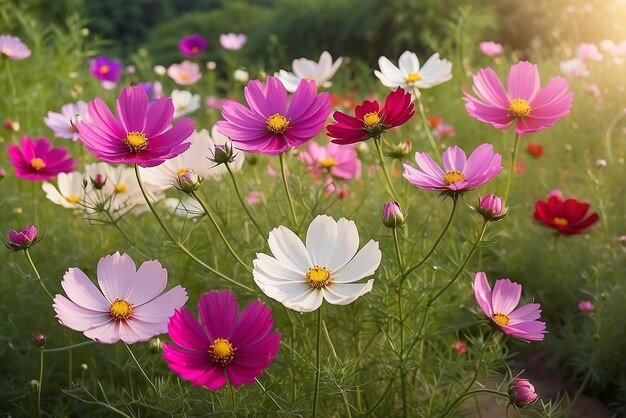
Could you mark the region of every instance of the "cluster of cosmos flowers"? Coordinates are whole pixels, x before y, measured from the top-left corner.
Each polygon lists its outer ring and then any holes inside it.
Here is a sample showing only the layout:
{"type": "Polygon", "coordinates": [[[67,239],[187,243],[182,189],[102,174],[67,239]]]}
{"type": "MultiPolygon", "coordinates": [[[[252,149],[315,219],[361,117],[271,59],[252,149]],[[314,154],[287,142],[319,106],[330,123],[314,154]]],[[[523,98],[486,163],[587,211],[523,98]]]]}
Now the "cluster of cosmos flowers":
{"type": "MultiPolygon", "coordinates": [[[[421,66],[415,53],[404,51],[397,66],[383,56],[375,75],[390,91],[383,103],[370,99],[355,105],[353,114],[333,110],[330,94],[320,91],[340,67],[343,58],[334,61],[326,50],[317,62],[303,58],[293,61],[293,73],[284,70],[263,80],[251,80],[244,88],[245,103],[226,101],[213,131],[199,130],[172,99],[139,85],[122,88],[113,113],[102,98],[65,105],[60,113],[50,112],[44,120],[57,137],[78,141],[101,162],[86,166],[83,173],[75,171],[77,165],[64,148],[53,148],[49,139],[22,138],[20,145],[9,145],[9,155],[17,177],[43,183],[42,188],[53,203],[94,214],[104,211],[119,217],[133,209],[147,209],[147,199],[160,200],[171,186],[191,195],[205,178],[217,178],[229,170],[241,170],[245,153],[260,153],[275,157],[299,148],[299,158],[315,178],[347,181],[360,176],[362,169],[355,145],[372,140],[376,143],[391,130],[407,123],[414,115],[422,91],[451,79],[451,63],[435,54],[421,66]],[[325,145],[310,141],[324,131],[331,141],[325,145]]],[[[137,266],[129,255],[117,253],[101,258],[96,269],[98,287],[80,268],[69,268],[60,283],[66,295],[57,294],[52,305],[60,323],[100,343],[137,343],[167,332],[172,342],[164,345],[163,357],[173,372],[195,384],[215,391],[228,383],[234,386],[253,383],[279,353],[280,334],[274,330],[271,309],[256,299],[240,310],[235,295],[226,290],[203,293],[197,301],[198,318],[185,307],[189,295],[181,285],[168,288],[168,273],[156,259],[137,266]]],[[[267,243],[271,254],[257,253],[250,276],[263,294],[287,308],[300,312],[317,311],[324,302],[336,305],[350,304],[373,289],[375,274],[383,258],[378,242],[370,239],[361,247],[356,222],[323,214],[311,220],[304,240],[284,225],[271,229],[267,243]]],[[[469,116],[500,130],[512,129],[519,137],[550,128],[570,112],[573,96],[565,79],[555,76],[542,88],[537,66],[523,60],[510,68],[506,89],[492,68],[481,69],[473,78],[473,93],[466,92],[463,99],[469,116]]],[[[416,167],[405,161],[403,177],[415,187],[454,197],[488,184],[503,170],[501,155],[485,142],[468,154],[458,145],[449,146],[441,156],[418,151],[414,156],[416,167]]],[[[542,341],[547,330],[537,302],[518,307],[523,287],[507,278],[496,280],[492,290],[484,272],[476,272],[473,285],[476,302],[489,321],[506,335],[525,341],[542,341]]],[[[596,213],[586,216],[590,205],[555,195],[536,203],[535,219],[565,235],[582,233],[599,219],[596,213]]],[[[487,222],[501,220],[507,213],[506,198],[486,193],[475,209],[487,222]]],[[[105,83],[118,83],[121,64],[101,56],[91,61],[91,73],[105,83]]],[[[32,225],[20,231],[10,230],[7,245],[14,250],[25,250],[37,242],[37,231],[32,225]]],[[[537,398],[530,382],[517,378],[511,385],[517,404],[524,407],[537,398]]],[[[195,34],[179,41],[180,52],[189,57],[200,55],[210,43],[195,34]]],[[[394,229],[406,221],[399,202],[385,204],[382,217],[385,225],[394,229]]],[[[2,35],[0,50],[11,59],[28,58],[22,43],[2,35]]],[[[191,62],[184,62],[168,71],[185,83],[197,82],[191,62]]],[[[241,33],[221,36],[220,43],[227,50],[239,50],[247,40],[241,33]]],[[[174,91],[184,104],[196,99],[190,94],[174,91]]],[[[480,45],[488,56],[498,53],[495,45],[480,45]]],[[[411,148],[410,142],[399,147],[399,155],[404,158],[411,148]]]]}

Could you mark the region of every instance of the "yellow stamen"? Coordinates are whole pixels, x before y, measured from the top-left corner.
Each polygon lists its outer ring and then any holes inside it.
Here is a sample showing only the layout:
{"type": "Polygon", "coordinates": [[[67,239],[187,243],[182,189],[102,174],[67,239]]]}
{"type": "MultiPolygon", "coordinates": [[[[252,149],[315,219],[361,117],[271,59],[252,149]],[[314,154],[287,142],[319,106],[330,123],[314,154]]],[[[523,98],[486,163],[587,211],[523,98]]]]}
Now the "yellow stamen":
{"type": "Polygon", "coordinates": [[[226,339],[221,338],[217,338],[212,343],[209,348],[209,355],[212,361],[221,365],[225,366],[233,361],[234,355],[235,350],[230,342],[226,339]]]}
{"type": "Polygon", "coordinates": [[[306,274],[306,280],[312,287],[317,289],[325,287],[331,282],[331,278],[329,270],[327,268],[316,265],[314,267],[310,268],[306,274]]]}
{"type": "Polygon", "coordinates": [[[121,183],[114,186],[114,192],[117,193],[125,193],[127,190],[127,188],[125,184],[124,184],[121,183]]]}
{"type": "Polygon", "coordinates": [[[559,217],[555,217],[554,220],[554,224],[560,226],[567,226],[568,224],[568,220],[564,218],[559,217]]]}
{"type": "Polygon", "coordinates": [[[380,118],[377,112],[371,112],[366,114],[365,114],[363,118],[363,122],[365,123],[368,128],[372,128],[380,122],[380,118]]]}
{"type": "Polygon", "coordinates": [[[8,48],[4,48],[0,51],[0,55],[1,54],[8,57],[9,55],[10,57],[10,50],[8,48]]]}
{"type": "Polygon", "coordinates": [[[182,168],[178,170],[177,175],[180,176],[184,174],[188,171],[188,168],[182,168]]]}
{"type": "Polygon", "coordinates": [[[421,80],[422,78],[421,74],[417,73],[410,72],[405,78],[405,82],[408,83],[416,82],[421,80]]]}
{"type": "Polygon", "coordinates": [[[190,77],[188,73],[183,73],[179,74],[179,77],[181,81],[187,81],[191,78],[190,77]]]}
{"type": "Polygon", "coordinates": [[[124,141],[130,151],[136,153],[140,152],[146,149],[148,142],[147,136],[143,132],[131,131],[127,135],[124,141]]]}
{"type": "Polygon", "coordinates": [[[36,157],[32,159],[30,163],[32,168],[33,168],[37,171],[39,171],[47,166],[44,160],[38,157],[36,157]]]}
{"type": "Polygon", "coordinates": [[[75,204],[79,202],[80,200],[80,198],[76,196],[71,195],[66,197],[65,196],[66,201],[70,203],[75,204]]]}
{"type": "Polygon", "coordinates": [[[508,110],[509,114],[515,117],[523,117],[527,116],[530,112],[531,108],[528,102],[524,99],[517,98],[512,100],[511,99],[508,110]]]}
{"type": "Polygon", "coordinates": [[[493,317],[494,321],[500,325],[507,326],[509,325],[510,321],[510,320],[508,316],[504,314],[497,313],[493,315],[493,317]]]}
{"type": "Polygon", "coordinates": [[[337,165],[337,162],[332,157],[328,157],[320,161],[319,162],[319,163],[322,168],[327,168],[325,169],[331,168],[337,165]]]}
{"type": "Polygon", "coordinates": [[[103,75],[109,73],[110,69],[110,67],[106,65],[102,65],[99,69],[99,72],[103,75]]]}
{"type": "Polygon", "coordinates": [[[461,181],[465,179],[466,177],[464,174],[458,171],[449,171],[444,174],[444,184],[447,186],[455,182],[461,181]]]}
{"type": "Polygon", "coordinates": [[[125,300],[121,299],[117,299],[110,305],[109,312],[112,318],[116,320],[125,320],[129,318],[132,314],[133,309],[133,305],[129,302],[125,300]]]}
{"type": "Polygon", "coordinates": [[[313,80],[313,77],[309,76],[306,76],[302,78],[306,80],[308,81],[313,80]]]}
{"type": "Polygon", "coordinates": [[[289,127],[289,121],[283,116],[277,113],[267,118],[266,124],[267,130],[275,134],[279,134],[285,132],[289,127]]]}

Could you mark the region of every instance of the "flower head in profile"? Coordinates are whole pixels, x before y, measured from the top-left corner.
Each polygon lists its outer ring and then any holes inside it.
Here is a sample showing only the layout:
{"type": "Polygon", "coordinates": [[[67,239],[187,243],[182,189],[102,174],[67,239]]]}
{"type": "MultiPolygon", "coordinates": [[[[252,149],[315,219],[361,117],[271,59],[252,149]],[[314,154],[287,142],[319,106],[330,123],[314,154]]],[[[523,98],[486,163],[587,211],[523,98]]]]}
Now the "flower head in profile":
{"type": "Polygon", "coordinates": [[[508,391],[510,402],[516,406],[521,408],[525,408],[531,405],[538,400],[538,395],[534,387],[528,379],[516,378],[510,383],[508,391]]]}
{"type": "Polygon", "coordinates": [[[438,53],[433,54],[421,67],[416,54],[406,50],[400,57],[398,68],[387,58],[383,56],[379,58],[378,63],[381,71],[375,70],[374,73],[384,86],[392,89],[400,87],[408,91],[419,95],[419,89],[427,89],[443,83],[451,79],[452,75],[452,64],[448,61],[440,58],[438,53]]]}
{"type": "Polygon", "coordinates": [[[42,185],[42,190],[46,193],[46,197],[55,204],[71,209],[75,209],[80,207],[80,202],[84,200],[84,196],[86,189],[84,186],[84,174],[77,172],[72,172],[70,173],[59,173],[57,177],[57,187],[50,183],[44,181],[42,185]]]}
{"type": "Polygon", "coordinates": [[[332,57],[328,51],[323,51],[318,62],[304,58],[295,59],[292,64],[292,68],[293,72],[289,72],[281,69],[276,77],[281,80],[287,91],[294,92],[302,79],[313,80],[321,87],[326,87],[330,80],[337,71],[343,60],[341,56],[333,63],[332,57]]]}
{"type": "Polygon", "coordinates": [[[491,57],[497,56],[503,53],[503,46],[500,44],[495,42],[489,41],[485,41],[487,42],[483,42],[479,43],[479,48],[484,55],[491,57]]]}
{"type": "Polygon", "coordinates": [[[79,120],[89,120],[88,105],[85,101],[79,101],[75,103],[69,103],[63,106],[60,113],[49,111],[47,115],[44,119],[44,123],[51,129],[52,129],[56,138],[71,139],[74,141],[78,141],[79,137],[76,125],[79,120]]]}
{"type": "Polygon", "coordinates": [[[227,290],[206,292],[200,296],[198,303],[200,322],[185,308],[178,309],[168,323],[168,333],[174,344],[163,343],[163,355],[170,369],[196,386],[203,386],[211,390],[217,390],[229,383],[233,386],[255,383],[255,379],[268,367],[276,355],[280,345],[280,334],[273,331],[274,325],[271,315],[271,310],[256,299],[240,312],[234,295],[227,290]]]}
{"type": "Polygon", "coordinates": [[[105,55],[101,55],[90,61],[90,72],[92,76],[99,80],[105,89],[110,90],[119,82],[122,70],[122,64],[117,60],[109,58],[105,55]]]}
{"type": "Polygon", "coordinates": [[[504,205],[502,197],[494,195],[488,194],[479,199],[479,204],[473,209],[483,217],[485,221],[496,222],[502,219],[507,215],[508,209],[504,205]]]}
{"type": "Polygon", "coordinates": [[[38,231],[36,227],[32,224],[18,231],[11,228],[8,232],[8,241],[4,244],[10,249],[16,251],[24,250],[35,244],[38,240],[38,231]]]}
{"type": "Polygon", "coordinates": [[[199,65],[190,61],[186,60],[180,63],[171,64],[167,70],[167,75],[174,80],[177,84],[182,85],[192,85],[196,83],[202,76],[199,65]]]}
{"type": "Polygon", "coordinates": [[[382,255],[378,247],[378,242],[371,240],[359,251],[359,236],[355,222],[341,218],[338,222],[328,215],[318,215],[308,227],[306,238],[306,246],[295,233],[283,226],[274,229],[270,232],[268,243],[273,256],[259,253],[254,261],[253,277],[256,283],[267,296],[280,302],[288,308],[302,312],[309,312],[318,309],[324,300],[334,305],[346,305],[372,290],[373,278],[365,283],[353,283],[363,278],[374,274],[380,263],[382,255]]]}
{"type": "Polygon", "coordinates": [[[533,217],[547,227],[555,229],[557,232],[566,235],[571,235],[584,233],[587,229],[598,221],[599,217],[597,213],[588,214],[590,206],[589,203],[577,201],[574,197],[563,200],[560,195],[551,195],[547,200],[537,200],[533,217]]]}
{"type": "Polygon", "coordinates": [[[423,189],[456,192],[461,192],[474,189],[488,182],[501,171],[501,155],[493,152],[493,146],[489,144],[482,144],[473,151],[467,159],[465,152],[455,145],[445,150],[442,157],[443,169],[439,167],[427,153],[416,152],[415,157],[418,168],[415,168],[408,164],[404,164],[404,171],[403,176],[412,184],[423,189]]]}
{"type": "Polygon", "coordinates": [[[42,180],[49,180],[54,178],[60,173],[67,173],[73,171],[76,162],[68,155],[68,150],[64,148],[51,148],[51,143],[49,139],[45,138],[41,138],[37,140],[32,139],[26,136],[22,136],[20,146],[13,145],[9,145],[8,150],[9,157],[15,171],[15,175],[20,178],[33,181],[42,180]]]}
{"type": "Polygon", "coordinates": [[[221,34],[219,38],[220,45],[225,49],[230,50],[240,50],[244,46],[247,41],[246,35],[242,33],[229,33],[227,34],[221,34]]]}
{"type": "Polygon", "coordinates": [[[546,332],[546,322],[539,321],[541,310],[540,305],[535,303],[528,304],[516,309],[521,297],[522,286],[506,278],[497,280],[492,291],[484,272],[478,272],[475,276],[473,287],[476,299],[481,309],[490,319],[496,325],[506,334],[525,341],[542,341],[546,332]]]}
{"type": "Polygon", "coordinates": [[[181,39],[178,44],[181,53],[186,56],[192,57],[200,55],[208,46],[208,41],[204,38],[197,34],[193,34],[195,35],[188,36],[181,39]]]}
{"type": "Polygon", "coordinates": [[[390,201],[385,203],[383,207],[383,214],[382,221],[383,225],[389,228],[396,228],[402,226],[405,220],[405,216],[400,205],[398,201],[390,201]]]}
{"type": "Polygon", "coordinates": [[[568,91],[569,83],[561,77],[553,77],[545,87],[541,89],[539,72],[536,65],[526,61],[522,61],[512,66],[507,81],[509,91],[506,91],[494,71],[490,68],[480,70],[473,78],[473,90],[477,98],[466,92],[464,97],[465,105],[468,114],[481,122],[488,123],[498,129],[505,130],[515,124],[515,132],[520,135],[537,132],[543,129],[552,127],[556,121],[569,114],[574,94],[568,91]]]}
{"type": "Polygon", "coordinates": [[[336,122],[328,125],[327,135],[332,138],[331,142],[343,145],[365,141],[370,138],[379,138],[381,134],[387,130],[404,124],[413,116],[415,112],[410,93],[405,92],[403,87],[399,87],[387,96],[382,110],[378,101],[366,100],[355,108],[355,116],[351,116],[339,111],[334,112],[333,117],[336,122]]]}
{"type": "Polygon", "coordinates": [[[170,128],[174,112],[174,107],[170,98],[160,98],[150,103],[144,89],[136,86],[123,88],[117,101],[117,120],[102,99],[98,97],[90,103],[88,108],[90,120],[83,120],[77,124],[80,138],[86,148],[100,160],[112,163],[135,164],[144,167],[154,166],[185,151],[190,145],[188,139],[194,131],[194,124],[191,119],[181,118],[170,128]]]}
{"type": "Polygon", "coordinates": [[[311,141],[305,151],[299,153],[298,157],[303,161],[314,176],[320,176],[324,174],[329,174],[337,178],[348,180],[361,176],[361,163],[353,146],[341,146],[330,142],[326,147],[311,141]]]}
{"type": "Polygon", "coordinates": [[[65,274],[61,284],[67,296],[56,294],[53,306],[60,324],[74,330],[83,332],[86,337],[103,344],[111,344],[121,340],[128,344],[144,341],[167,331],[167,322],[176,310],[182,307],[188,299],[185,289],[179,285],[162,294],[167,284],[167,272],[157,260],[146,261],[138,269],[129,255],[117,253],[101,258],[97,267],[98,289],[88,277],[78,268],[70,268],[65,274]]]}
{"type": "Polygon", "coordinates": [[[218,130],[233,141],[235,148],[245,151],[264,153],[270,155],[276,155],[306,143],[321,131],[331,111],[328,93],[317,94],[317,87],[314,81],[302,80],[288,103],[287,90],[277,78],[268,75],[265,85],[257,80],[250,81],[244,89],[244,94],[249,107],[233,101],[226,102],[223,106],[222,112],[223,120],[217,122],[218,130]]]}
{"type": "Polygon", "coordinates": [[[28,58],[31,54],[31,50],[17,37],[9,35],[0,35],[0,57],[4,57],[15,60],[20,60],[28,58]]]}

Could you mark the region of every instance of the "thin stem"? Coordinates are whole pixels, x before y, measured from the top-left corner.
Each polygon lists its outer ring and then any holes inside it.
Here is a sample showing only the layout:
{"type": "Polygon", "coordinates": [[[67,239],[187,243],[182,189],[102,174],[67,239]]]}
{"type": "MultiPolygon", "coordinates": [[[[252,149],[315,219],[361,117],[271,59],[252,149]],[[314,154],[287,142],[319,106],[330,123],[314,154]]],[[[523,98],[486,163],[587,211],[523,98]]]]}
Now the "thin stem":
{"type": "Polygon", "coordinates": [[[232,412],[233,416],[236,417],[236,401],[235,397],[234,386],[231,384],[229,384],[230,392],[231,396],[232,412]]]}
{"type": "Polygon", "coordinates": [[[4,57],[1,58],[5,61],[6,67],[6,71],[8,75],[9,82],[11,86],[12,97],[13,103],[13,107],[15,104],[14,102],[17,95],[17,91],[13,76],[12,77],[11,65],[8,58],[4,57]]]}
{"type": "Polygon", "coordinates": [[[284,157],[283,158],[284,153],[280,153],[279,158],[281,171],[281,175],[287,197],[294,226],[296,229],[298,226],[298,222],[292,198],[287,181],[285,168],[284,157]]]}
{"type": "Polygon", "coordinates": [[[393,231],[394,245],[397,259],[400,271],[404,273],[403,262],[399,246],[399,242],[396,227],[391,230],[393,231]]]}
{"type": "Polygon", "coordinates": [[[37,184],[39,183],[33,182],[32,183],[32,204],[33,216],[35,225],[39,225],[38,211],[37,204],[37,184]]]}
{"type": "Polygon", "coordinates": [[[571,411],[578,400],[586,388],[589,381],[591,377],[592,372],[592,368],[590,366],[582,382],[575,395],[570,403],[567,410],[571,411]]]}
{"type": "MultiPolygon", "coordinates": [[[[407,396],[406,385],[407,387],[404,363],[405,359],[404,352],[404,321],[402,297],[402,284],[404,281],[404,274],[398,286],[398,305],[400,329],[399,357],[400,365],[401,392],[402,396],[402,405],[403,417],[407,418],[407,396]]],[[[397,229],[393,228],[394,245],[400,272],[404,272],[404,268],[399,246],[399,243],[397,233],[397,229]]]]}
{"type": "Polygon", "coordinates": [[[138,166],[135,164],[135,172],[139,187],[150,210],[159,224],[160,226],[173,243],[184,253],[190,258],[205,269],[230,282],[231,283],[249,291],[254,292],[252,288],[240,283],[218,271],[208,265],[194,255],[181,243],[174,237],[170,230],[169,230],[160,216],[156,211],[141,181],[138,166]]]}
{"type": "Polygon", "coordinates": [[[239,201],[247,215],[250,220],[256,228],[262,238],[265,239],[265,234],[251,213],[243,199],[241,194],[235,177],[229,165],[230,164],[225,164],[227,170],[232,180],[235,191],[239,201]]]}
{"type": "Polygon", "coordinates": [[[397,193],[391,181],[390,176],[384,163],[381,141],[379,137],[374,137],[374,143],[377,150],[378,160],[379,158],[379,164],[383,172],[387,185],[389,189],[388,192],[394,200],[398,201],[397,193]]]}
{"type": "Polygon", "coordinates": [[[31,268],[35,274],[38,281],[42,287],[43,289],[51,299],[54,299],[53,295],[52,295],[46,287],[34,263],[32,259],[28,248],[25,248],[24,251],[31,268]]]}
{"type": "Polygon", "coordinates": [[[425,257],[418,263],[410,268],[402,274],[406,277],[415,270],[423,265],[432,255],[441,241],[443,237],[449,228],[452,222],[457,207],[458,197],[457,195],[453,195],[452,198],[453,202],[453,206],[448,220],[441,233],[425,257]]]}
{"type": "Polygon", "coordinates": [[[313,412],[312,414],[313,418],[317,417],[317,407],[319,395],[320,378],[321,372],[320,366],[321,350],[321,340],[322,318],[322,307],[318,308],[317,323],[318,321],[317,328],[316,357],[316,363],[315,367],[316,371],[315,380],[314,394],[313,405],[313,412]]]}
{"type": "Polygon", "coordinates": [[[511,156],[511,163],[509,171],[509,176],[507,180],[507,184],[503,200],[503,208],[507,201],[512,183],[515,168],[515,164],[518,146],[520,138],[520,135],[516,133],[515,137],[513,150],[511,156]]]}
{"type": "Polygon", "coordinates": [[[478,389],[471,391],[467,392],[463,395],[456,399],[444,412],[441,416],[445,418],[450,415],[463,400],[468,397],[480,393],[488,393],[509,399],[509,395],[505,392],[501,392],[490,389],[484,388],[482,389],[478,389]]]}
{"type": "Polygon", "coordinates": [[[418,105],[419,112],[422,120],[423,127],[436,157],[441,161],[441,153],[440,149],[437,145],[436,141],[432,134],[426,116],[424,107],[420,97],[421,95],[416,87],[414,90],[414,94],[416,97],[416,101],[418,105]]]}
{"type": "Polygon", "coordinates": [[[83,346],[93,344],[96,342],[92,340],[88,340],[90,341],[86,341],[68,346],[50,349],[45,349],[44,351],[49,353],[54,352],[58,352],[70,350],[83,346]]]}
{"type": "Polygon", "coordinates": [[[132,359],[138,368],[145,379],[150,385],[154,392],[158,397],[159,393],[156,388],[156,387],[152,381],[147,375],[135,356],[128,344],[124,342],[124,345],[127,349],[132,359]]]}
{"type": "Polygon", "coordinates": [[[191,196],[199,203],[217,231],[220,237],[230,252],[237,261],[246,269],[250,272],[252,272],[252,268],[249,267],[236,253],[228,241],[216,220],[212,213],[209,210],[206,204],[199,196],[196,192],[191,192],[191,196]]]}
{"type": "Polygon", "coordinates": [[[38,390],[37,405],[38,417],[42,417],[41,408],[41,397],[43,382],[44,359],[44,351],[41,347],[40,352],[40,360],[39,381],[38,390]]]}
{"type": "Polygon", "coordinates": [[[607,155],[607,159],[611,162],[613,161],[612,144],[612,135],[615,127],[620,119],[626,115],[626,109],[621,109],[613,118],[610,122],[605,134],[605,143],[607,155]]]}

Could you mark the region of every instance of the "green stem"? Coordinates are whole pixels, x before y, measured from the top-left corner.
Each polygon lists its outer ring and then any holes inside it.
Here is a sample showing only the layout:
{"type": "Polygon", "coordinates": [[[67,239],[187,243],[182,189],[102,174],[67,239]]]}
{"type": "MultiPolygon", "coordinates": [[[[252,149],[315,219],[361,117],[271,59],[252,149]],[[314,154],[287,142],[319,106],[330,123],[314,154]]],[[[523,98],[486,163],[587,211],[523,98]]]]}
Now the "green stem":
{"type": "Polygon", "coordinates": [[[495,390],[483,388],[484,389],[478,389],[471,391],[467,392],[463,395],[456,399],[444,412],[441,416],[444,418],[448,417],[464,399],[470,396],[480,393],[488,393],[506,398],[508,399],[509,397],[508,393],[504,392],[500,392],[495,390]]]}
{"type": "Polygon", "coordinates": [[[456,194],[452,196],[453,206],[448,220],[441,233],[425,257],[420,262],[413,266],[403,273],[404,277],[406,277],[415,270],[423,265],[432,255],[441,241],[443,237],[449,228],[452,222],[457,207],[458,197],[456,194]]]}
{"type": "Polygon", "coordinates": [[[124,345],[127,349],[132,359],[138,368],[145,379],[150,385],[154,392],[156,396],[159,396],[159,392],[157,391],[156,387],[152,381],[147,375],[135,356],[128,344],[124,342],[124,345]]]}
{"type": "Polygon", "coordinates": [[[279,155],[280,166],[281,170],[281,175],[285,190],[289,205],[292,218],[294,224],[294,228],[298,228],[298,222],[291,194],[289,188],[286,176],[286,172],[285,168],[284,157],[283,158],[284,152],[279,155]]]}
{"type": "Polygon", "coordinates": [[[420,97],[421,95],[419,91],[415,87],[414,91],[423,126],[431,146],[433,149],[434,155],[441,161],[441,153],[440,149],[437,145],[435,138],[433,136],[427,120],[424,107],[420,97]]]}
{"type": "Polygon", "coordinates": [[[605,143],[607,155],[607,159],[611,162],[613,161],[612,144],[612,135],[615,128],[620,119],[626,115],[626,111],[624,109],[620,109],[620,110],[613,118],[610,122],[605,135],[605,143]]]}
{"type": "Polygon", "coordinates": [[[13,76],[12,77],[11,65],[8,58],[4,57],[2,58],[5,62],[6,66],[6,70],[11,88],[12,96],[13,106],[15,106],[15,100],[17,95],[17,91],[13,76]]]}
{"type": "Polygon", "coordinates": [[[383,172],[387,185],[389,189],[388,192],[394,201],[398,201],[398,195],[391,181],[390,176],[384,163],[381,141],[379,137],[374,137],[374,143],[377,150],[378,160],[379,158],[379,164],[383,172]]]}
{"type": "Polygon", "coordinates": [[[262,238],[265,239],[265,234],[251,213],[243,199],[241,194],[237,183],[234,174],[229,166],[229,164],[225,164],[228,172],[232,180],[235,191],[239,201],[247,215],[250,220],[256,228],[262,238]]]}
{"type": "Polygon", "coordinates": [[[191,195],[201,206],[213,225],[217,231],[220,237],[230,252],[233,256],[244,268],[250,272],[252,272],[252,268],[249,267],[236,253],[228,241],[216,220],[212,213],[209,210],[206,204],[199,196],[196,192],[192,192],[191,195]]]}
{"type": "MultiPolygon", "coordinates": [[[[404,274],[398,286],[398,303],[400,330],[399,358],[400,364],[401,393],[402,395],[402,405],[403,417],[407,418],[407,403],[406,378],[404,364],[405,359],[404,352],[404,321],[402,297],[402,284],[404,281],[404,274]]],[[[395,251],[400,271],[404,271],[403,261],[402,260],[396,228],[393,228],[393,234],[395,251]]]]}
{"type": "Polygon", "coordinates": [[[513,150],[511,156],[511,163],[509,171],[509,176],[507,180],[507,184],[503,200],[503,208],[507,201],[512,183],[513,175],[514,177],[515,164],[518,146],[520,138],[520,135],[516,133],[515,137],[513,150]]]}
{"type": "Polygon", "coordinates": [[[39,226],[39,222],[37,204],[37,184],[39,183],[33,182],[32,183],[32,205],[34,224],[38,226],[39,226]]]}
{"type": "Polygon", "coordinates": [[[229,282],[249,291],[254,292],[252,288],[240,283],[209,266],[190,252],[186,247],[175,238],[155,209],[141,181],[138,166],[135,164],[135,172],[139,187],[146,202],[150,210],[159,224],[160,226],[172,242],[184,253],[191,259],[197,263],[205,269],[229,282]]]}
{"type": "Polygon", "coordinates": [[[316,355],[316,362],[315,367],[316,371],[315,380],[314,394],[313,405],[313,412],[312,414],[313,418],[317,417],[317,407],[319,395],[319,391],[321,371],[320,365],[321,351],[321,340],[322,318],[322,307],[318,308],[317,323],[318,321],[317,328],[316,355]]]}
{"type": "Polygon", "coordinates": [[[35,274],[38,281],[43,289],[48,295],[51,299],[54,299],[53,295],[52,295],[46,287],[34,263],[32,259],[28,248],[25,248],[24,251],[30,266],[32,270],[35,274]]]}
{"type": "Polygon", "coordinates": [[[38,390],[37,405],[38,417],[42,417],[41,408],[41,397],[43,382],[44,359],[44,351],[41,347],[40,352],[40,360],[39,381],[38,390]]]}
{"type": "Polygon", "coordinates": [[[50,349],[45,349],[44,351],[49,353],[52,352],[60,352],[74,349],[82,346],[89,345],[95,343],[95,341],[91,340],[87,341],[86,341],[68,346],[50,349]]]}
{"type": "Polygon", "coordinates": [[[232,412],[233,417],[236,417],[236,400],[235,396],[234,387],[232,384],[229,384],[230,392],[231,396],[232,412]]]}

